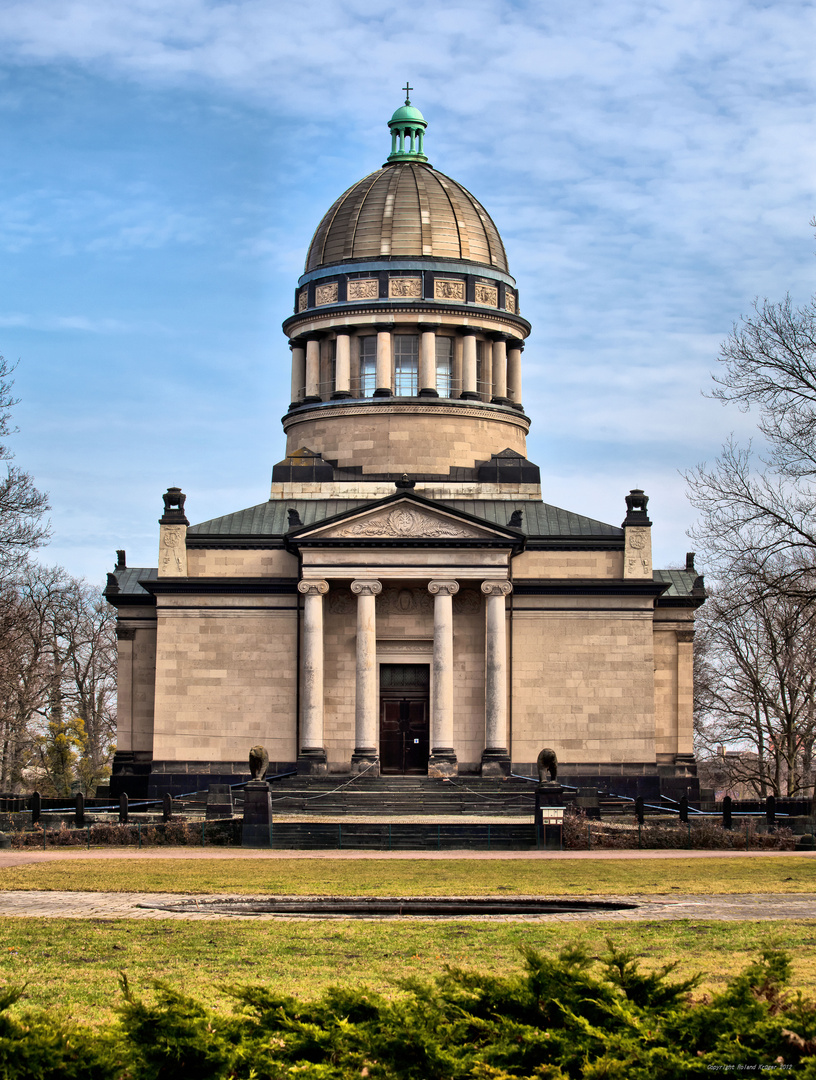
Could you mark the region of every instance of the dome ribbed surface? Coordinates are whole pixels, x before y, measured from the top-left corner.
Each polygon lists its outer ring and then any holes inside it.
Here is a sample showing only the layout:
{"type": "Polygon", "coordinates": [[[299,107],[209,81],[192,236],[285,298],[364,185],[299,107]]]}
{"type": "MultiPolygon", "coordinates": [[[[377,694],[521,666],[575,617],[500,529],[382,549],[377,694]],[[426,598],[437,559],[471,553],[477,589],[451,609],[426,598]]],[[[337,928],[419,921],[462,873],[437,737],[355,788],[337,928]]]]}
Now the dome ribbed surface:
{"type": "Polygon", "coordinates": [[[312,240],[307,257],[305,271],[354,259],[373,259],[398,256],[445,258],[470,261],[508,272],[505,250],[496,226],[479,202],[460,184],[430,167],[412,163],[400,163],[383,168],[360,180],[339,197],[321,221],[312,240]]]}

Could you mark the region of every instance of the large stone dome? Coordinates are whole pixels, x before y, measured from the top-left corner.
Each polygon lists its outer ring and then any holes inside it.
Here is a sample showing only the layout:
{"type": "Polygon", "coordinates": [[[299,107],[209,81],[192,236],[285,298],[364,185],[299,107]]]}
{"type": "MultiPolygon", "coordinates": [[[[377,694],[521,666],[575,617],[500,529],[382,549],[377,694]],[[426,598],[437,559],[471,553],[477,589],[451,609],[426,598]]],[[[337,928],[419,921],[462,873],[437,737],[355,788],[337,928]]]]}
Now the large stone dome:
{"type": "Polygon", "coordinates": [[[425,164],[401,161],[390,164],[358,181],[338,198],[320,222],[309,248],[305,269],[307,273],[322,267],[360,259],[374,259],[407,257],[453,259],[489,266],[504,273],[508,272],[506,253],[497,228],[481,204],[460,184],[425,164]]]}

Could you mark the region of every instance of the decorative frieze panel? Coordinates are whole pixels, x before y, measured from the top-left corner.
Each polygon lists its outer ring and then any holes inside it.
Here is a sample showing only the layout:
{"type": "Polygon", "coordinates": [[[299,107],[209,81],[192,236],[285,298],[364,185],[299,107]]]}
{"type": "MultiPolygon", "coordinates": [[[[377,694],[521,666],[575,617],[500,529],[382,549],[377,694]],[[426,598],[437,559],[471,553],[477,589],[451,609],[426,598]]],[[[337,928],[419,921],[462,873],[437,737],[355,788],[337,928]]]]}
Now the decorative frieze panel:
{"type": "Polygon", "coordinates": [[[389,278],[389,297],[394,298],[421,298],[422,292],[422,283],[420,278],[396,277],[389,278]]]}
{"type": "Polygon", "coordinates": [[[517,312],[516,295],[511,289],[507,289],[505,295],[505,307],[508,312],[514,314],[517,312]]]}
{"type": "Polygon", "coordinates": [[[329,283],[317,286],[315,290],[315,302],[316,306],[322,306],[338,302],[338,282],[329,283]]]}
{"type": "Polygon", "coordinates": [[[370,515],[330,534],[339,537],[429,538],[480,539],[486,534],[481,530],[431,514],[413,507],[401,506],[387,512],[370,515]]]}
{"type": "Polygon", "coordinates": [[[379,296],[379,282],[377,278],[371,279],[353,279],[348,281],[347,286],[347,298],[349,301],[356,300],[376,300],[379,296]]]}
{"type": "Polygon", "coordinates": [[[308,288],[302,288],[298,294],[298,301],[297,308],[298,312],[302,312],[306,310],[308,305],[308,288]]]}
{"type": "Polygon", "coordinates": [[[497,287],[480,283],[475,284],[475,302],[480,305],[494,307],[498,307],[498,291],[497,287]]]}
{"type": "Polygon", "coordinates": [[[433,600],[425,588],[389,587],[384,589],[378,600],[378,604],[383,613],[392,613],[405,615],[412,614],[428,614],[433,612],[433,600]]]}
{"type": "Polygon", "coordinates": [[[446,300],[465,301],[465,282],[449,279],[435,279],[434,284],[434,299],[446,300]]]}
{"type": "MultiPolygon", "coordinates": [[[[385,586],[377,599],[377,608],[380,614],[393,613],[399,615],[431,614],[433,610],[433,598],[425,587],[385,586]]],[[[356,599],[348,588],[337,588],[330,592],[328,598],[328,609],[331,614],[342,615],[352,615],[356,610],[356,599]]],[[[477,615],[482,609],[482,598],[476,590],[471,588],[465,588],[453,598],[454,613],[462,615],[477,615]]]]}

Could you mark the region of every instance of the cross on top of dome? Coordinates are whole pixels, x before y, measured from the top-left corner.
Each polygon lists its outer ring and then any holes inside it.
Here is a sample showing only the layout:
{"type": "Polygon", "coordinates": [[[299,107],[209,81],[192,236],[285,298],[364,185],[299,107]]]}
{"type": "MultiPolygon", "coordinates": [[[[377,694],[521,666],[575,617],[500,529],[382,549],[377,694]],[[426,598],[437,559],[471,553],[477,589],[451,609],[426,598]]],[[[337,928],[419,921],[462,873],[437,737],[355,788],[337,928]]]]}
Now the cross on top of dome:
{"type": "Polygon", "coordinates": [[[413,89],[406,80],[405,90],[406,94],[405,104],[396,110],[388,123],[392,138],[392,148],[385,164],[400,162],[427,163],[428,159],[424,153],[424,135],[427,124],[421,112],[410,104],[410,93],[413,89]]]}

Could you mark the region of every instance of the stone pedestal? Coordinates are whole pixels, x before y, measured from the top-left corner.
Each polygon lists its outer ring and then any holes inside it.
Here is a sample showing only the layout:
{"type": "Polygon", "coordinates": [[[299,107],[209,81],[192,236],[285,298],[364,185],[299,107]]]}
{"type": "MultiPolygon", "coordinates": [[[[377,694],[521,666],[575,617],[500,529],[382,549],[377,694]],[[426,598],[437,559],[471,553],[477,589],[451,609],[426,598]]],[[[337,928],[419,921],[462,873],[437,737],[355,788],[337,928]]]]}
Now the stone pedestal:
{"type": "Polygon", "coordinates": [[[233,803],[232,790],[229,784],[211,784],[208,790],[206,809],[206,820],[229,818],[233,817],[233,803]]]}
{"type": "Polygon", "coordinates": [[[263,780],[253,780],[246,784],[244,791],[244,811],[242,833],[242,847],[251,848],[271,848],[271,834],[272,814],[271,797],[268,783],[263,780]]]}
{"type": "Polygon", "coordinates": [[[564,810],[563,787],[556,781],[538,783],[536,788],[535,815],[537,846],[559,850],[562,846],[562,824],[547,821],[548,818],[560,818],[562,823],[564,810]]]}

